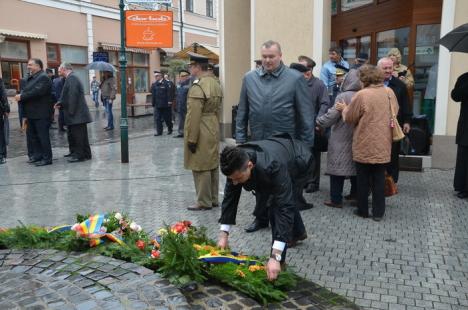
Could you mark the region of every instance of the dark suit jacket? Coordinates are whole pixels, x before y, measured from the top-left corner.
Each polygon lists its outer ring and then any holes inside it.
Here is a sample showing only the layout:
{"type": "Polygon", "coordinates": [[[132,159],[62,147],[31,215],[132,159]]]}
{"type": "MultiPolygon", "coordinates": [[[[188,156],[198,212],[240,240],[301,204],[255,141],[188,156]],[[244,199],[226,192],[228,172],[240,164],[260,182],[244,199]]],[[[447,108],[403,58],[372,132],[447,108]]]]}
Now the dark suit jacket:
{"type": "Polygon", "coordinates": [[[313,158],[307,145],[286,135],[281,135],[284,137],[274,137],[264,140],[251,142],[238,146],[246,151],[254,165],[250,179],[246,183],[234,185],[230,179],[227,179],[224,194],[224,198],[222,204],[221,217],[219,221],[222,224],[235,224],[239,199],[243,188],[248,191],[254,190],[258,193],[273,195],[274,203],[271,204],[271,211],[275,219],[275,231],[274,240],[286,242],[290,240],[294,219],[294,211],[296,207],[293,189],[293,185],[294,181],[307,173],[310,162],[313,158]]]}
{"type": "Polygon", "coordinates": [[[52,83],[48,76],[43,72],[45,71],[40,71],[33,75],[29,76],[23,89],[21,92],[21,101],[23,105],[26,118],[31,119],[39,119],[50,118],[51,114],[52,96],[52,83]]]}
{"type": "Polygon", "coordinates": [[[451,96],[454,101],[461,102],[460,113],[457,130],[456,139],[456,143],[459,145],[468,146],[468,73],[465,73],[458,78],[454,88],[451,93],[451,96]]]}
{"type": "Polygon", "coordinates": [[[73,125],[84,124],[92,122],[92,119],[85,98],[83,85],[75,74],[71,73],[66,79],[63,87],[61,97],[59,102],[64,112],[64,117],[65,125],[73,125]]]}
{"type": "Polygon", "coordinates": [[[9,113],[10,111],[10,109],[7,97],[6,91],[4,85],[3,81],[0,77],[0,118],[2,118],[4,113],[9,113]]]}
{"type": "Polygon", "coordinates": [[[401,126],[405,123],[410,123],[413,115],[411,110],[410,112],[408,91],[405,83],[398,78],[392,77],[389,82],[389,87],[393,90],[396,97],[399,105],[399,109],[397,117],[401,126]]]}

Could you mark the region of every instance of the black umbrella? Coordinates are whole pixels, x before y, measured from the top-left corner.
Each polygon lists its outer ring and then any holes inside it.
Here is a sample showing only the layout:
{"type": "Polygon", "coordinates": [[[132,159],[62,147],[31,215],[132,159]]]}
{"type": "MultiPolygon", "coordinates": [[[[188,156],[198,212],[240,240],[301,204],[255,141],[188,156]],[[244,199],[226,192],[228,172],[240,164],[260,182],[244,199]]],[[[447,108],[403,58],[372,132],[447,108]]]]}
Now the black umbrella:
{"type": "Polygon", "coordinates": [[[101,61],[96,61],[91,63],[86,66],[86,69],[91,70],[106,71],[113,72],[117,71],[115,67],[111,64],[107,62],[101,61]]]}
{"type": "Polygon", "coordinates": [[[461,52],[468,53],[468,24],[464,24],[447,33],[444,37],[440,39],[439,44],[445,46],[449,51],[454,52],[461,52]]]}

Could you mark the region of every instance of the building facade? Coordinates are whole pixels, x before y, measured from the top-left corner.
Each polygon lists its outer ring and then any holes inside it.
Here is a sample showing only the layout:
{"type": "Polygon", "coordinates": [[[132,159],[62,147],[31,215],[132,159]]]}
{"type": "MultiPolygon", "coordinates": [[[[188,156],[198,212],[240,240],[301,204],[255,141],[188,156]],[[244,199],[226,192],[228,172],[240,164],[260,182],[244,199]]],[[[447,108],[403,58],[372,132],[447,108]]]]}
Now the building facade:
{"type": "MultiPolygon", "coordinates": [[[[0,5],[0,56],[1,74],[7,88],[19,90],[19,80],[27,74],[26,66],[28,58],[40,58],[47,68],[57,69],[61,62],[70,62],[88,91],[90,81],[93,75],[99,76],[99,72],[90,72],[84,68],[88,63],[93,61],[93,53],[98,51],[107,53],[109,62],[118,67],[120,43],[119,0],[1,0],[0,5]]],[[[154,70],[159,70],[165,59],[187,46],[195,42],[218,51],[218,39],[217,0],[173,0],[171,6],[152,7],[155,9],[174,11],[173,36],[173,48],[152,50],[133,48],[128,48],[126,54],[128,63],[127,74],[127,102],[132,103],[144,102],[151,84],[154,70]]],[[[143,7],[132,6],[137,10],[143,7]]]]}
{"type": "Polygon", "coordinates": [[[458,77],[468,69],[468,54],[456,53],[449,53],[447,49],[439,46],[438,39],[461,24],[468,23],[468,1],[460,0],[298,0],[286,2],[277,0],[242,0],[234,1],[220,0],[220,39],[221,53],[220,57],[221,79],[224,86],[225,102],[222,117],[222,128],[225,136],[231,136],[231,107],[238,102],[243,75],[254,67],[254,60],[260,57],[260,45],[271,38],[282,44],[283,60],[286,64],[297,61],[297,55],[309,55],[316,61],[315,76],[319,76],[322,64],[328,60],[328,48],[334,45],[342,47],[344,58],[352,62],[359,52],[366,52],[370,57],[370,63],[374,64],[393,47],[399,48],[402,55],[402,63],[409,67],[415,79],[415,85],[409,92],[411,99],[411,107],[415,116],[426,115],[433,135],[431,150],[425,161],[426,166],[445,168],[453,167],[456,154],[455,139],[456,129],[460,106],[451,100],[450,93],[458,77]]]}

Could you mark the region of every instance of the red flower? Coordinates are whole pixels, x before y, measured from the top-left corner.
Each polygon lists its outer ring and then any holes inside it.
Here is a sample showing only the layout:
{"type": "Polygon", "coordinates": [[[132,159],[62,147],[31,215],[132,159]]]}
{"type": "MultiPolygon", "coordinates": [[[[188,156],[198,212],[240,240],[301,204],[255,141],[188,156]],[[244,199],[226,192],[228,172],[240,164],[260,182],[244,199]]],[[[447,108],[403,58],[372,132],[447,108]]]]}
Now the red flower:
{"type": "Polygon", "coordinates": [[[136,245],[140,250],[144,250],[146,246],[145,242],[142,240],[138,240],[137,242],[136,240],[136,245]]]}
{"type": "Polygon", "coordinates": [[[160,251],[156,250],[152,250],[151,253],[151,257],[155,259],[158,259],[160,256],[160,251]]]}
{"type": "Polygon", "coordinates": [[[190,227],[192,226],[192,222],[190,221],[184,220],[182,223],[185,225],[183,226],[190,227]]]}

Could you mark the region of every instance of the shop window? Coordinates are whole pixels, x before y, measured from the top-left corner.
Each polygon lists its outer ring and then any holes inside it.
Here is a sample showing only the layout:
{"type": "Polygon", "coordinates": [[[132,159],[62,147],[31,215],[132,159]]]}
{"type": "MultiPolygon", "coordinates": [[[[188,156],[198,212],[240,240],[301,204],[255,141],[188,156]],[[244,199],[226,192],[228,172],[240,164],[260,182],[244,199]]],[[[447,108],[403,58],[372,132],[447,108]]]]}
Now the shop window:
{"type": "Polygon", "coordinates": [[[110,63],[115,66],[119,66],[118,52],[109,51],[108,54],[109,52],[109,63],[110,63]]]}
{"type": "Polygon", "coordinates": [[[59,58],[58,47],[56,44],[47,44],[46,47],[47,57],[47,61],[49,62],[53,62],[57,63],[59,62],[59,58]]]}
{"type": "Polygon", "coordinates": [[[415,57],[415,62],[413,75],[415,81],[413,97],[413,113],[416,115],[424,114],[427,118],[431,129],[433,128],[437,80],[439,49],[438,39],[440,38],[440,24],[431,24],[429,25],[418,25],[417,29],[415,57]]]}
{"type": "Polygon", "coordinates": [[[133,56],[133,65],[138,66],[148,66],[148,55],[146,54],[134,53],[133,56]]]}
{"type": "Polygon", "coordinates": [[[360,38],[359,53],[366,53],[370,60],[371,54],[371,36],[363,36],[360,38]]]}
{"type": "Polygon", "coordinates": [[[90,85],[89,78],[89,69],[88,71],[85,67],[73,66],[73,70],[74,74],[78,77],[81,82],[83,83],[84,89],[85,94],[89,94],[89,89],[90,85]]]}
{"type": "Polygon", "coordinates": [[[332,15],[336,15],[337,13],[337,0],[332,0],[331,3],[331,11],[332,15]]]}
{"type": "Polygon", "coordinates": [[[88,59],[87,48],[85,47],[69,46],[65,45],[61,45],[60,47],[61,59],[62,62],[68,62],[74,64],[86,64],[88,63],[88,59]]]}
{"type": "Polygon", "coordinates": [[[213,0],[206,0],[206,16],[211,17],[213,17],[213,0]]]}
{"type": "MultiPolygon", "coordinates": [[[[125,55],[126,53],[127,66],[129,66],[133,65],[132,53],[130,52],[126,52],[125,55]]],[[[120,56],[120,53],[119,54],[120,56]]]]}
{"type": "Polygon", "coordinates": [[[356,57],[357,39],[355,38],[349,38],[351,39],[346,39],[341,41],[341,46],[343,53],[342,57],[350,63],[354,62],[354,60],[356,57]]]}
{"type": "Polygon", "coordinates": [[[148,92],[148,80],[149,72],[148,68],[134,68],[133,73],[134,71],[134,87],[135,92],[139,93],[144,92],[148,92]]]}
{"type": "Polygon", "coordinates": [[[345,12],[365,5],[371,4],[375,1],[373,0],[341,0],[341,11],[345,12]]]}
{"type": "Polygon", "coordinates": [[[28,49],[28,42],[12,41],[7,40],[0,44],[0,54],[3,59],[28,60],[29,56],[28,49]]]}
{"type": "Polygon", "coordinates": [[[185,10],[191,12],[195,11],[193,9],[193,0],[186,0],[186,3],[185,10]]]}
{"type": "Polygon", "coordinates": [[[377,58],[379,59],[383,57],[386,57],[391,48],[398,48],[402,54],[402,58],[401,63],[408,66],[408,56],[409,52],[408,47],[410,27],[405,27],[403,28],[395,29],[377,33],[377,58]]]}

